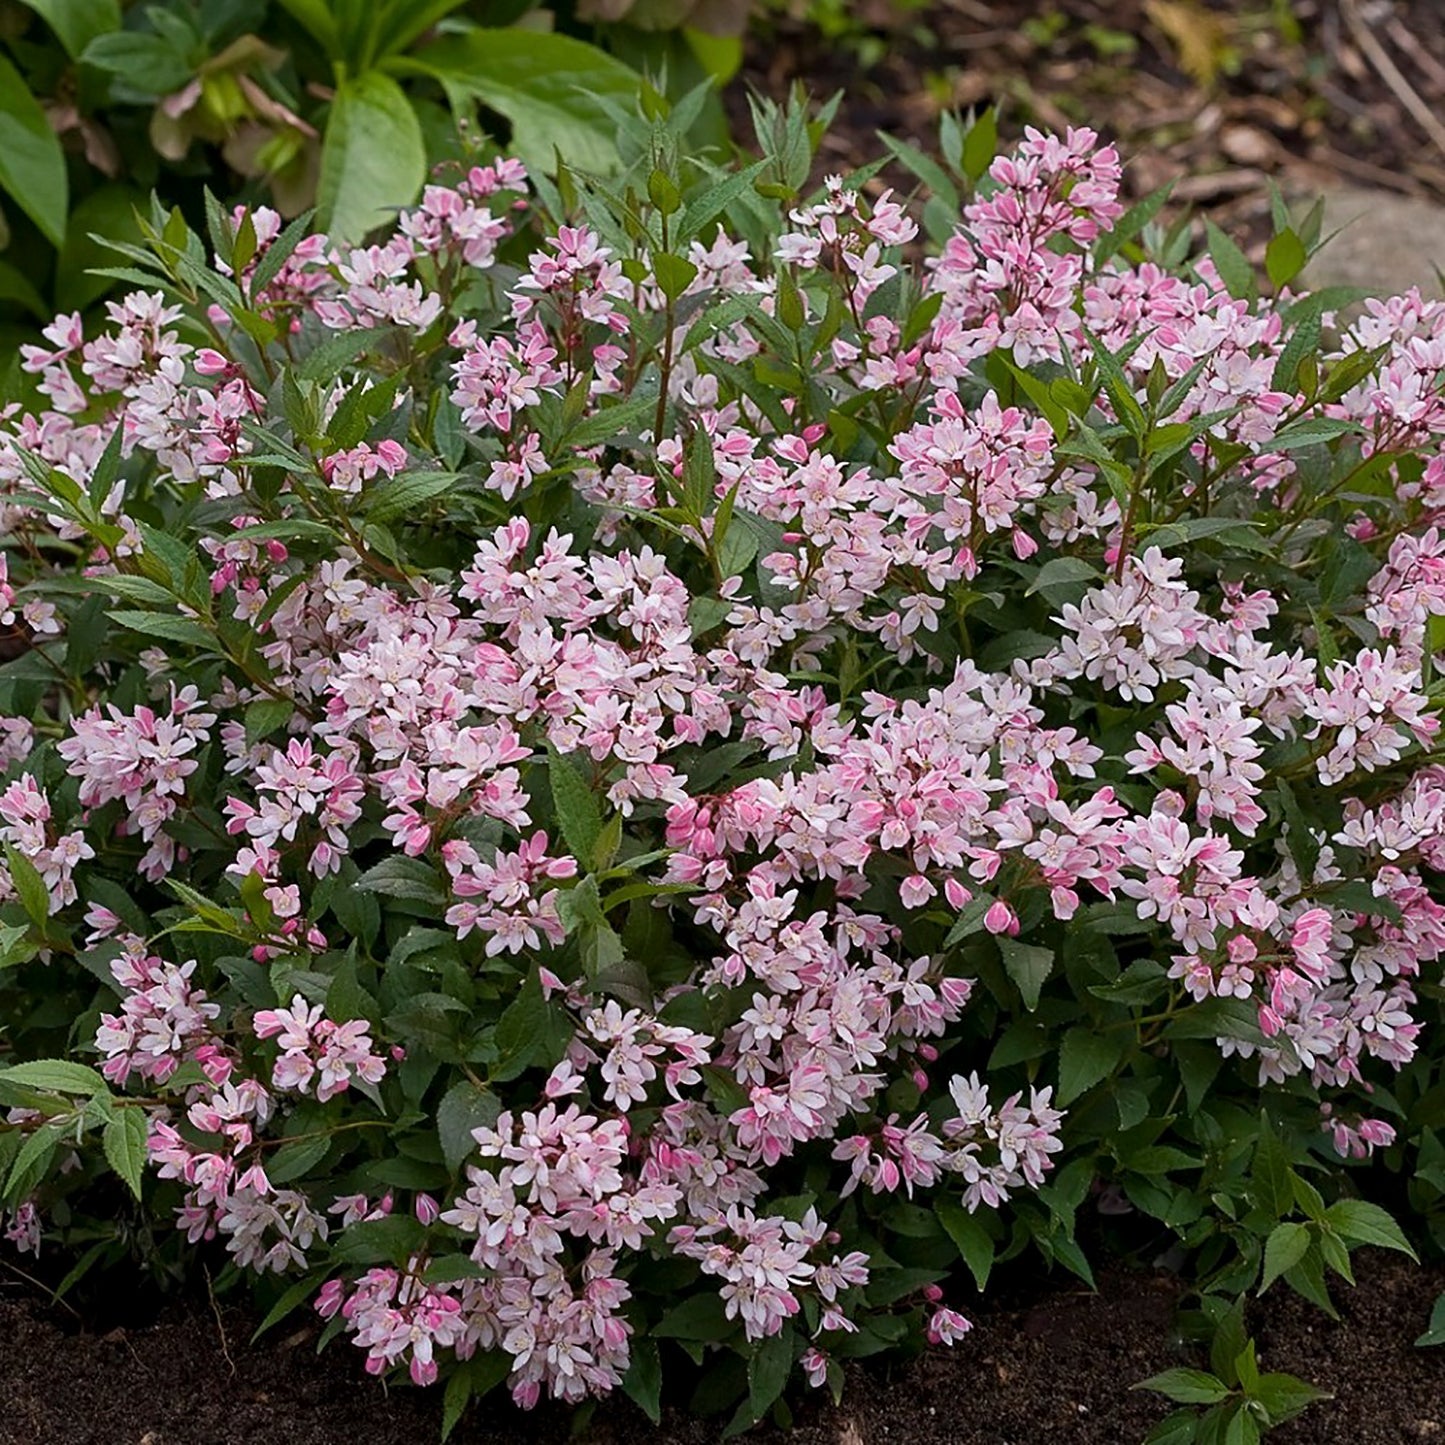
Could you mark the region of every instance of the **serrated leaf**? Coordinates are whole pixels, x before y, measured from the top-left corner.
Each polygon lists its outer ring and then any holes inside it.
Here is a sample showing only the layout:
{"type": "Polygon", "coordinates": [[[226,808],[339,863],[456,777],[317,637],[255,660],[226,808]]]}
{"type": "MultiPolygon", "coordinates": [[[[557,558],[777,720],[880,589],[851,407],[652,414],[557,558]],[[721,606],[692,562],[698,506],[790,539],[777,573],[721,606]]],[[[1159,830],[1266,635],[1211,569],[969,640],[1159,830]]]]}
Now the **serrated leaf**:
{"type": "Polygon", "coordinates": [[[979,1290],[985,1289],[996,1256],[996,1244],[981,1220],[966,1210],[957,1200],[947,1195],[938,1195],[934,1202],[934,1211],[972,1275],[979,1290]]]}
{"type": "Polygon", "coordinates": [[[1265,1245],[1263,1273],[1258,1293],[1262,1295],[1274,1281],[1284,1275],[1300,1261],[1309,1249],[1311,1237],[1309,1226],[1299,1223],[1286,1222],[1278,1225],[1269,1235],[1265,1245]]]}
{"type": "Polygon", "coordinates": [[[1156,1374],[1132,1387],[1162,1394],[1167,1398],[1181,1404],[1217,1404],[1231,1394],[1229,1387],[1212,1374],[1195,1369],[1177,1368],[1156,1374]]]}
{"type": "Polygon", "coordinates": [[[1031,1011],[1037,1007],[1043,985],[1052,971],[1054,956],[1052,949],[1020,943],[1015,940],[1001,937],[998,944],[1005,970],[1018,988],[1026,1008],[1031,1011]]]}
{"type": "Polygon", "coordinates": [[[564,756],[548,745],[548,772],[552,798],[562,836],[569,850],[582,867],[594,856],[603,825],[598,795],[578,770],[570,755],[564,756]]]}
{"type": "Polygon", "coordinates": [[[1418,1261],[1416,1253],[1398,1224],[1385,1209],[1368,1201],[1353,1199],[1337,1201],[1325,1211],[1325,1222],[1351,1245],[1370,1245],[1401,1252],[1418,1261]]]}
{"type": "Polygon", "coordinates": [[[1058,1105],[1066,1106],[1110,1074],[1121,1060],[1125,1051],[1125,1042],[1119,1032],[1102,1033],[1086,1026],[1072,1028],[1063,1036],[1060,1046],[1058,1105]]]}
{"type": "Polygon", "coordinates": [[[136,1199],[141,1197],[143,1167],[147,1158],[146,1144],[148,1129],[146,1117],[140,1107],[127,1107],[116,1112],[103,1130],[102,1141],[105,1156],[112,1169],[127,1185],[136,1199]]]}
{"type": "Polygon", "coordinates": [[[437,1111],[437,1126],[444,1157],[449,1169],[455,1172],[477,1148],[471,1132],[477,1128],[489,1127],[495,1123],[500,1111],[500,1103],[492,1091],[463,1079],[453,1086],[444,1097],[437,1111]]]}
{"type": "Polygon", "coordinates": [[[7,1081],[30,1089],[89,1097],[109,1095],[109,1084],[96,1069],[69,1060],[47,1059],[27,1062],[0,1069],[0,1081],[7,1081]]]}

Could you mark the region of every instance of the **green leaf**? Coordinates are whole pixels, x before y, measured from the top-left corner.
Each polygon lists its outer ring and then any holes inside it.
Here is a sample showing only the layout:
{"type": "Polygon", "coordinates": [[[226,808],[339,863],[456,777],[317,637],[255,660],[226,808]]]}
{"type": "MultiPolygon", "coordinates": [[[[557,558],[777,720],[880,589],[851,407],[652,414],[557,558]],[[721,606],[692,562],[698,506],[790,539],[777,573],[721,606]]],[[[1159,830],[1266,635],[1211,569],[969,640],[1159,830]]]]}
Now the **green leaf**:
{"type": "Polygon", "coordinates": [[[690,1297],[663,1317],[651,1332],[655,1337],[712,1342],[722,1341],[735,1332],[734,1324],[727,1319],[723,1301],[718,1294],[709,1291],[690,1297]]]}
{"type": "Polygon", "coordinates": [[[1350,1245],[1369,1245],[1394,1250],[1418,1261],[1416,1253],[1401,1229],[1389,1213],[1379,1206],[1363,1200],[1345,1199],[1335,1203],[1325,1212],[1325,1223],[1332,1228],[1350,1245]]]}
{"type": "Polygon", "coordinates": [[[1229,1386],[1212,1374],[1195,1369],[1177,1368],[1156,1374],[1132,1387],[1136,1389],[1145,1389],[1165,1395],[1169,1399],[1182,1404],[1214,1404],[1229,1398],[1229,1386]]]}
{"type": "Polygon", "coordinates": [[[477,1147],[471,1133],[474,1129],[488,1127],[496,1123],[500,1110],[499,1100],[491,1091],[463,1079],[453,1086],[443,1098],[437,1112],[437,1126],[444,1157],[449,1168],[455,1173],[477,1147]]]}
{"type": "Polygon", "coordinates": [[[289,723],[296,711],[295,707],[289,700],[266,697],[247,704],[244,715],[245,740],[247,747],[252,747],[262,739],[289,723]]]}
{"type": "Polygon", "coordinates": [[[995,1258],[996,1250],[995,1242],[980,1219],[966,1210],[959,1201],[947,1195],[938,1195],[934,1201],[934,1211],[973,1276],[979,1290],[984,1291],[995,1258]]]}
{"type": "Polygon", "coordinates": [[[1106,1077],[1116,1068],[1125,1051],[1125,1041],[1119,1032],[1100,1033],[1086,1026],[1069,1029],[1062,1039],[1060,1047],[1058,1106],[1065,1106],[1106,1077]]]}
{"type": "Polygon", "coordinates": [[[271,1307],[251,1336],[252,1344],[264,1333],[308,1300],[318,1287],[318,1279],[312,1276],[294,1282],[271,1307]]]}
{"type": "Polygon", "coordinates": [[[1180,1410],[1173,1412],[1154,1426],[1144,1440],[1142,1445],[1197,1445],[1199,1418],[1194,1411],[1180,1410]]]}
{"type": "Polygon", "coordinates": [[[1332,1394],[1290,1374],[1274,1372],[1262,1375],[1250,1393],[1251,1398],[1259,1402],[1268,1413],[1270,1425],[1278,1425],[1298,1415],[1311,1404],[1334,1398],[1332,1394]]]}
{"type": "Polygon", "coordinates": [[[42,935],[46,927],[50,911],[50,898],[49,891],[43,879],[33,863],[10,844],[6,842],[4,849],[6,864],[14,887],[27,916],[42,935]]]}
{"type": "Polygon", "coordinates": [[[395,80],[379,72],[371,71],[344,80],[337,90],[326,129],[318,188],[318,209],[321,224],[338,243],[357,243],[370,231],[390,220],[394,212],[414,201],[426,176],[426,154],[420,124],[409,100],[395,80]]]}
{"type": "Polygon", "coordinates": [[[1272,238],[1267,247],[1265,260],[1267,275],[1276,289],[1283,288],[1296,278],[1308,260],[1308,253],[1302,241],[1293,229],[1287,229],[1272,238]]]}
{"type": "Polygon", "coordinates": [[[362,1221],[352,1225],[333,1237],[333,1253],[338,1259],[355,1264],[373,1264],[382,1263],[405,1264],[409,1256],[420,1248],[425,1238],[425,1228],[414,1216],[407,1214],[394,1214],[379,1219],[362,1221]]]}
{"type": "Polygon", "coordinates": [[[1286,426],[1272,436],[1269,443],[1270,451],[1289,452],[1324,443],[1361,430],[1359,424],[1342,418],[1318,417],[1307,417],[1286,426]]]}
{"type": "Polygon", "coordinates": [[[374,487],[367,498],[365,509],[368,522],[385,522],[414,513],[424,504],[446,493],[462,480],[456,473],[438,470],[409,472],[385,479],[374,487]]]}
{"type": "Polygon", "coordinates": [[[111,1167],[124,1181],[138,1200],[141,1195],[142,1173],[146,1158],[147,1121],[144,1112],[138,1107],[126,1107],[116,1113],[105,1126],[102,1136],[104,1154],[111,1167]]]}
{"type": "Polygon", "coordinates": [[[499,1018],[495,1038],[500,1060],[491,1070],[491,1081],[499,1083],[515,1078],[529,1066],[545,1042],[550,1024],[550,1014],[541,986],[538,970],[534,967],[515,998],[499,1018]]]}
{"type": "Polygon", "coordinates": [[[656,1342],[649,1338],[633,1341],[630,1367],[621,1382],[622,1389],[643,1411],[654,1425],[660,1425],[662,1375],[660,1355],[656,1342]]]}
{"type": "Polygon", "coordinates": [[[1445,1293],[1442,1293],[1435,1302],[1427,1330],[1414,1341],[1415,1347],[1431,1347],[1445,1344],[1445,1293]]]}
{"type": "Polygon", "coordinates": [[[565,757],[548,745],[548,769],[552,798],[559,826],[568,849],[583,869],[594,856],[603,825],[598,795],[574,765],[570,757],[565,757]]]}
{"type": "Polygon", "coordinates": [[[1269,1123],[1267,1117],[1261,1114],[1261,1130],[1254,1156],[1251,1178],[1257,1203],[1275,1220],[1292,1212],[1294,1205],[1293,1177],[1288,1153],[1269,1123]]]}
{"type": "Polygon", "coordinates": [[[421,860],[398,855],[385,859],[371,868],[359,878],[355,886],[360,889],[377,893],[383,896],[425,902],[441,908],[447,903],[447,895],[435,870],[421,860]]]}
{"type": "MultiPolygon", "coordinates": [[[[123,76],[128,87],[150,97],[159,97],[181,89],[194,77],[194,65],[169,40],[157,34],[123,29],[96,36],[87,46],[82,56],[83,61],[113,75],[123,76]]],[[[57,0],[60,5],[68,4],[70,0],[57,0]]]]}
{"type": "Polygon", "coordinates": [[[109,1087],[103,1076],[95,1069],[68,1060],[46,1059],[17,1064],[0,1070],[0,1080],[40,1091],[79,1095],[89,1097],[109,1095],[109,1087]]]}
{"type": "Polygon", "coordinates": [[[699,274],[697,265],[684,257],[660,251],[653,259],[653,272],[658,285],[669,301],[676,301],[699,274]]]}
{"type": "Polygon", "coordinates": [[[1265,1245],[1263,1274],[1258,1293],[1262,1295],[1273,1282],[1295,1266],[1304,1256],[1309,1248],[1311,1238],[1309,1225],[1288,1222],[1279,1224],[1269,1235],[1265,1245]]]}
{"type": "Polygon", "coordinates": [[[781,1395],[792,1369],[794,1353],[794,1335],[791,1328],[785,1327],[779,1332],[764,1339],[756,1348],[748,1363],[749,1412],[754,1420],[760,1420],[781,1395]]]}
{"type": "Polygon", "coordinates": [[[611,105],[631,105],[641,84],[636,73],[592,45],[559,34],[517,29],[477,29],[438,41],[410,59],[391,62],[392,70],[431,75],[444,87],[454,110],[464,115],[475,100],[506,117],[513,127],[509,148],[537,170],[549,171],[560,149],[571,168],[582,171],[607,171],[617,164],[617,124],[611,105]]]}
{"type": "Polygon", "coordinates": [[[997,113],[995,107],[988,107],[972,124],[965,135],[958,162],[961,170],[970,182],[977,183],[989,169],[996,155],[998,144],[997,113]]]}
{"type": "Polygon", "coordinates": [[[326,1135],[286,1142],[270,1157],[266,1166],[267,1177],[274,1183],[283,1184],[303,1177],[329,1153],[332,1139],[326,1135]]]}
{"type": "Polygon", "coordinates": [[[1259,1445],[1261,1438],[1260,1427],[1245,1402],[1240,1401],[1235,1408],[1224,1434],[1223,1445],[1259,1445]]]}
{"type": "Polygon", "coordinates": [[[1398,905],[1390,898],[1377,896],[1370,883],[1362,879],[1354,879],[1337,886],[1321,890],[1320,901],[1340,909],[1381,918],[1398,923],[1404,918],[1398,905]]]}
{"type": "Polygon", "coordinates": [[[79,58],[90,42],[100,35],[119,30],[122,22],[119,0],[20,0],[47,23],[72,59],[79,58]]]}
{"type": "Polygon", "coordinates": [[[1219,229],[1213,221],[1206,220],[1206,235],[1209,255],[1223,284],[1234,298],[1251,298],[1255,293],[1256,285],[1253,267],[1235,242],[1219,229]]]}
{"type": "Polygon", "coordinates": [[[1037,1007],[1042,987],[1052,969],[1055,954],[1051,949],[1020,943],[1013,939],[1000,936],[998,944],[1005,970],[1019,989],[1026,1008],[1032,1010],[1037,1007]]]}
{"type": "Polygon", "coordinates": [[[1024,595],[1028,596],[1040,591],[1048,593],[1055,589],[1083,582],[1092,583],[1103,581],[1102,576],[1096,567],[1080,558],[1069,556],[1062,556],[1051,559],[1041,567],[1024,595]]]}
{"type": "Polygon", "coordinates": [[[340,58],[341,44],[337,21],[327,0],[279,0],[282,9],[286,10],[318,43],[331,59],[340,58]]]}
{"type": "Polygon", "coordinates": [[[63,150],[38,101],[32,96],[23,78],[7,58],[0,54],[0,189],[4,189],[52,243],[59,247],[65,239],[68,198],[68,180],[63,150]]]}
{"type": "Polygon", "coordinates": [[[203,625],[193,619],[170,613],[150,612],[134,610],[117,610],[106,614],[115,622],[130,631],[167,641],[200,647],[213,652],[217,648],[216,639],[203,625]]]}

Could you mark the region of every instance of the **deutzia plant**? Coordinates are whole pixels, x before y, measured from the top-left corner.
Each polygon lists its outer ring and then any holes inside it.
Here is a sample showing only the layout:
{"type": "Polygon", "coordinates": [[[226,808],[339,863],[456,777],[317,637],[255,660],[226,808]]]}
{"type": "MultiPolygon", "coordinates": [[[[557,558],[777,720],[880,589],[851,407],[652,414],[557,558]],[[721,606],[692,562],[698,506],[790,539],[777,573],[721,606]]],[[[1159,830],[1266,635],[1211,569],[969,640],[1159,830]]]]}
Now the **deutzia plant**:
{"type": "Polygon", "coordinates": [[[24,356],[0,425],[0,604],[12,644],[0,672],[1,1171],[10,1239],[35,1250],[47,1228],[92,1242],[82,1265],[124,1254],[126,1231],[84,1213],[107,1162],[135,1195],[119,1212],[250,1274],[272,1319],[305,1305],[365,1352],[368,1370],[447,1384],[448,1429],[471,1396],[502,1382],[522,1406],[626,1391],[655,1415],[664,1365],[709,1362],[697,1408],[736,1407],[739,1428],[782,1406],[788,1380],[841,1387],[843,1362],[915,1339],[955,1343],[995,1261],[1030,1251],[1090,1278],[1075,1222],[1183,1248],[1208,1303],[1281,1278],[1322,1304],[1355,1243],[1408,1244],[1367,1190],[1380,1169],[1436,1149],[1415,1058],[1438,1023],[1445,805],[1436,665],[1445,640],[1445,305],[1292,290],[1318,224],[1278,215],[1266,292],[1232,243],[1154,224],[1163,196],[1123,210],[1118,156],[1088,131],[1028,138],[996,160],[988,126],[944,128],[948,170],[893,142],[929,185],[926,211],[855,176],[803,195],[816,134],[800,110],[758,107],[765,159],[727,171],[681,153],[693,98],[668,117],[656,97],[620,134],[629,169],[611,181],[532,177],[509,159],[440,174],[388,235],[351,249],[264,209],[209,212],[208,242],[158,207],[114,271],[136,288],[94,329],[62,316],[24,356]]]}

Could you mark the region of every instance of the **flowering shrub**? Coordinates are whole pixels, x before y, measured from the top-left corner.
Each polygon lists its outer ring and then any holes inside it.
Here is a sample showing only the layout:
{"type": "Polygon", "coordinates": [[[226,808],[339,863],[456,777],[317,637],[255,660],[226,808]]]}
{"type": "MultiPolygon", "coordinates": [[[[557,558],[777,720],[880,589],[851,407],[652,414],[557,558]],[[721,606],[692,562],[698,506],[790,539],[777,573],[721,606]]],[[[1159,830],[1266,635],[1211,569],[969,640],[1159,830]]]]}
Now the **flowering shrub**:
{"type": "Polygon", "coordinates": [[[838,181],[799,199],[811,156],[802,115],[761,109],[767,158],[732,174],[684,160],[667,117],[623,131],[632,171],[615,191],[501,161],[441,177],[375,246],[342,250],[263,209],[210,216],[214,263],[177,214],[154,214],[101,334],[61,317],[24,359],[34,390],[3,413],[4,620],[16,645],[0,672],[3,844],[4,1195],[22,1248],[73,1218],[100,1151],[153,1217],[259,1275],[274,1318],[309,1303],[380,1372],[449,1380],[448,1414],[503,1379],[521,1405],[625,1390],[655,1412],[664,1350],[714,1358],[699,1407],[741,1398],[740,1426],[771,1410],[792,1373],[838,1386],[842,1362],[918,1337],[949,1344],[969,1330],[959,1258],[982,1289],[994,1262],[1031,1248],[1089,1278],[1075,1220],[1129,1213],[1194,1253],[1197,1280],[1220,1297],[1281,1277],[1322,1304],[1355,1243],[1408,1244],[1344,1161],[1433,1147],[1418,1065],[1444,939],[1445,771],[1436,745],[1445,600],[1445,307],[1412,294],[1341,317],[1345,296],[1290,291],[1307,245],[1281,217],[1268,296],[1224,237],[1190,262],[1185,232],[1140,246],[1162,198],[1122,211],[1117,155],[1084,130],[991,161],[970,135],[962,176],[930,168],[935,203],[980,180],[938,253],[917,267],[909,208],[838,181]]]}

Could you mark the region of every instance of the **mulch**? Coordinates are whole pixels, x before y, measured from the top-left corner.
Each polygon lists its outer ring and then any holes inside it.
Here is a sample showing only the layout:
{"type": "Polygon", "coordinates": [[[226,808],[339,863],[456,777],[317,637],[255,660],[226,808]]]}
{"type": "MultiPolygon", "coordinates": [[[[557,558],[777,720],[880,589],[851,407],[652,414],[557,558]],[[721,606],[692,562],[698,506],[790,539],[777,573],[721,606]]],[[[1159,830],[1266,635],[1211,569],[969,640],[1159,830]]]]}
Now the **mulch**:
{"type": "Polygon", "coordinates": [[[819,99],[841,90],[846,98],[819,156],[826,169],[846,171],[878,155],[880,129],[935,151],[940,112],[998,105],[1004,138],[1017,137],[1028,124],[1056,130],[1085,123],[1122,146],[1127,194],[1137,197],[1173,180],[1172,201],[1204,210],[1238,236],[1268,226],[1270,182],[1292,196],[1311,197],[1326,187],[1344,184],[1445,201],[1445,33],[1440,0],[1059,0],[941,0],[919,6],[903,0],[861,0],[840,7],[851,19],[844,35],[830,40],[786,10],[755,37],[729,101],[736,131],[748,135],[745,88],[780,97],[797,81],[819,99]]]}
{"type": "MultiPolygon", "coordinates": [[[[200,1299],[94,1334],[25,1286],[5,1284],[0,1294],[0,1445],[423,1445],[438,1438],[441,1391],[383,1386],[360,1370],[360,1351],[340,1340],[317,1357],[315,1323],[288,1323],[252,1345],[253,1314],[200,1299]]],[[[974,1332],[952,1348],[931,1350],[909,1364],[852,1371],[841,1407],[801,1400],[791,1435],[764,1426],[745,1438],[762,1445],[1134,1445],[1169,1408],[1157,1397],[1127,1388],[1160,1369],[1204,1363],[1198,1347],[1183,1342],[1173,1329],[1181,1286],[1172,1274],[1109,1270],[1096,1294],[1061,1281],[1013,1279],[996,1302],[976,1310],[974,1332]]],[[[1445,1284],[1445,1268],[1423,1268],[1368,1250],[1357,1257],[1359,1286],[1337,1292],[1343,1318],[1337,1324],[1280,1285],[1249,1310],[1263,1369],[1296,1372],[1335,1395],[1269,1437],[1280,1445],[1404,1445],[1445,1441],[1445,1358],[1413,1346],[1445,1284]]],[[[523,1416],[502,1399],[482,1401],[452,1436],[457,1445],[566,1445],[719,1445],[720,1425],[686,1415],[684,1381],[670,1375],[667,1387],[680,1395],[657,1430],[625,1398],[604,1402],[578,1437],[566,1413],[548,1406],[523,1416]]]]}

